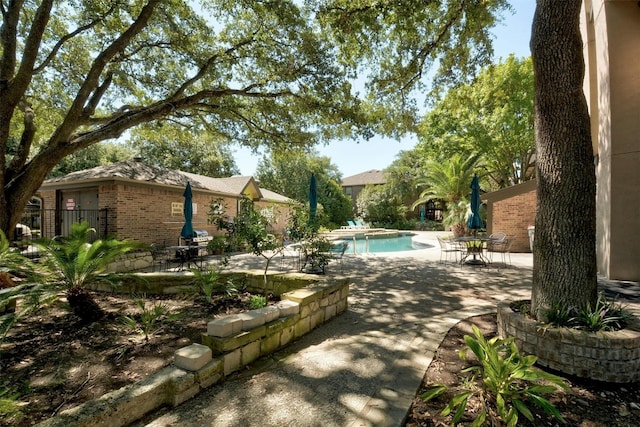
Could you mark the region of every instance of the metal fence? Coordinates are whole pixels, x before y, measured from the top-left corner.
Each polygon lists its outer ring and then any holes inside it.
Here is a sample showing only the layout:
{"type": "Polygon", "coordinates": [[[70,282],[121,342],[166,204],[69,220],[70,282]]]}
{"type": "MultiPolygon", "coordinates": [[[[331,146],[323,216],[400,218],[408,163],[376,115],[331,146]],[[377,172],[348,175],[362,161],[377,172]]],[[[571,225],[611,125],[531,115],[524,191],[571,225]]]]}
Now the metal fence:
{"type": "Polygon", "coordinates": [[[97,231],[91,236],[95,239],[107,237],[108,228],[108,209],[90,210],[72,210],[40,209],[28,207],[24,212],[19,224],[29,227],[29,232],[24,228],[20,228],[19,232],[17,232],[13,243],[21,249],[25,255],[37,256],[37,250],[34,246],[30,244],[33,239],[44,238],[52,238],[56,236],[68,237],[72,223],[87,221],[91,227],[97,231]]]}

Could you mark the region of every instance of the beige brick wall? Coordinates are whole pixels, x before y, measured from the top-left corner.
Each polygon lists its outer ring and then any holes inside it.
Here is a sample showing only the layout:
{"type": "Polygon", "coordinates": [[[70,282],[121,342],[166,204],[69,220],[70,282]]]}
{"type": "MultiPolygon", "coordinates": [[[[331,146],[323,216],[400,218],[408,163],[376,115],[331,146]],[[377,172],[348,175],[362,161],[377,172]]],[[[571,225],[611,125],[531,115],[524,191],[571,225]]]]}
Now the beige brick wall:
{"type": "Polygon", "coordinates": [[[536,191],[533,190],[519,195],[491,203],[489,210],[491,224],[488,231],[492,233],[499,232],[504,232],[508,235],[517,236],[512,247],[512,252],[530,252],[528,232],[528,227],[535,224],[536,200],[536,191]]]}

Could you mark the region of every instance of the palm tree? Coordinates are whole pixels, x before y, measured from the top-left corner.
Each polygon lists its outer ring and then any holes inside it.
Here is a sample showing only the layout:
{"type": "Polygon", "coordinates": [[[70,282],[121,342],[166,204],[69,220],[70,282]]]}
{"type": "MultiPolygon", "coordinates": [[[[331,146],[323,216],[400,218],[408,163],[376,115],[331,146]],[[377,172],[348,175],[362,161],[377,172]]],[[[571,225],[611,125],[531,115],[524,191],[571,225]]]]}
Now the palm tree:
{"type": "Polygon", "coordinates": [[[455,235],[464,235],[465,227],[465,219],[468,208],[468,198],[470,191],[469,187],[474,174],[474,170],[478,165],[479,155],[473,155],[466,158],[456,154],[446,162],[431,160],[426,163],[425,170],[425,175],[416,179],[416,186],[426,188],[412,205],[412,209],[435,198],[446,201],[447,212],[443,220],[444,225],[451,228],[455,235]]]}
{"type": "Polygon", "coordinates": [[[128,240],[119,240],[111,238],[96,240],[90,243],[91,235],[94,231],[86,221],[81,223],[74,223],[71,227],[69,236],[65,238],[55,238],[40,245],[46,253],[44,260],[46,264],[57,277],[66,289],[66,297],[73,312],[86,322],[92,322],[101,318],[105,314],[85,287],[87,284],[102,280],[107,280],[107,276],[100,276],[112,261],[133,249],[145,247],[145,245],[128,240]]]}

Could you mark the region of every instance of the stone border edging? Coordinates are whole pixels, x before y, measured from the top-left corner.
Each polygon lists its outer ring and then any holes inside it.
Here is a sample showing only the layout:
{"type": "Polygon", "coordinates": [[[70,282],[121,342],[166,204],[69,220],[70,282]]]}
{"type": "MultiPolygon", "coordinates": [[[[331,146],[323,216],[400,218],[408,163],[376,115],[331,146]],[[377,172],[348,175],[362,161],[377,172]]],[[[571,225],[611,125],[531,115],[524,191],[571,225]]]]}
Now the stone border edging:
{"type": "Polygon", "coordinates": [[[591,333],[569,328],[543,328],[543,324],[513,311],[508,302],[499,302],[497,314],[498,332],[501,337],[513,336],[519,349],[525,353],[534,355],[538,357],[537,363],[541,365],[570,375],[613,383],[632,383],[640,380],[640,322],[636,319],[625,329],[617,331],[606,331],[591,333]]]}
{"type": "MultiPolygon", "coordinates": [[[[283,300],[293,302],[284,304],[284,316],[257,326],[219,337],[203,334],[203,341],[212,345],[193,344],[175,351],[174,363],[144,379],[67,410],[35,426],[40,427],[118,427],[127,425],[141,418],[148,413],[164,405],[177,406],[246,365],[260,357],[274,352],[346,310],[348,306],[349,280],[344,278],[338,281],[329,281],[318,283],[286,293],[281,296],[283,300]],[[294,305],[298,312],[292,315],[294,305]]],[[[263,310],[258,316],[265,316],[273,310],[263,310]]],[[[251,320],[256,316],[250,315],[251,320]]]]}

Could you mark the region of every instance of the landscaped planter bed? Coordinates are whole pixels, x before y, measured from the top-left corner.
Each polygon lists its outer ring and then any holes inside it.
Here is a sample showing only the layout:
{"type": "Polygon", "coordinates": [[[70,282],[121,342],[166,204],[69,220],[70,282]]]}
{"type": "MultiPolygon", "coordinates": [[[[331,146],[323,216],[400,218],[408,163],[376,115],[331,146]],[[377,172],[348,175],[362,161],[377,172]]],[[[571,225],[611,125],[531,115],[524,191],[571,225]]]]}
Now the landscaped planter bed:
{"type": "Polygon", "coordinates": [[[569,328],[553,328],[513,311],[508,302],[498,303],[497,323],[499,336],[513,336],[519,349],[525,353],[538,356],[537,364],[568,374],[601,381],[617,383],[628,383],[640,381],[640,322],[636,319],[631,320],[625,329],[617,331],[588,332],[569,328]]]}
{"type": "MultiPolygon", "coordinates": [[[[162,405],[178,405],[262,356],[272,353],[346,310],[349,285],[348,278],[332,279],[324,277],[296,275],[272,275],[277,279],[267,287],[276,289],[306,282],[307,286],[281,294],[279,306],[256,310],[211,321],[202,336],[202,344],[193,343],[176,351],[173,365],[167,367],[147,378],[66,411],[38,425],[42,427],[63,426],[121,426],[129,424],[162,405]]],[[[172,288],[176,284],[169,284],[166,276],[161,280],[150,282],[165,282],[164,289],[172,288]]],[[[247,273],[247,279],[252,282],[254,277],[247,273]]],[[[262,274],[258,277],[262,287],[262,274]]]]}

